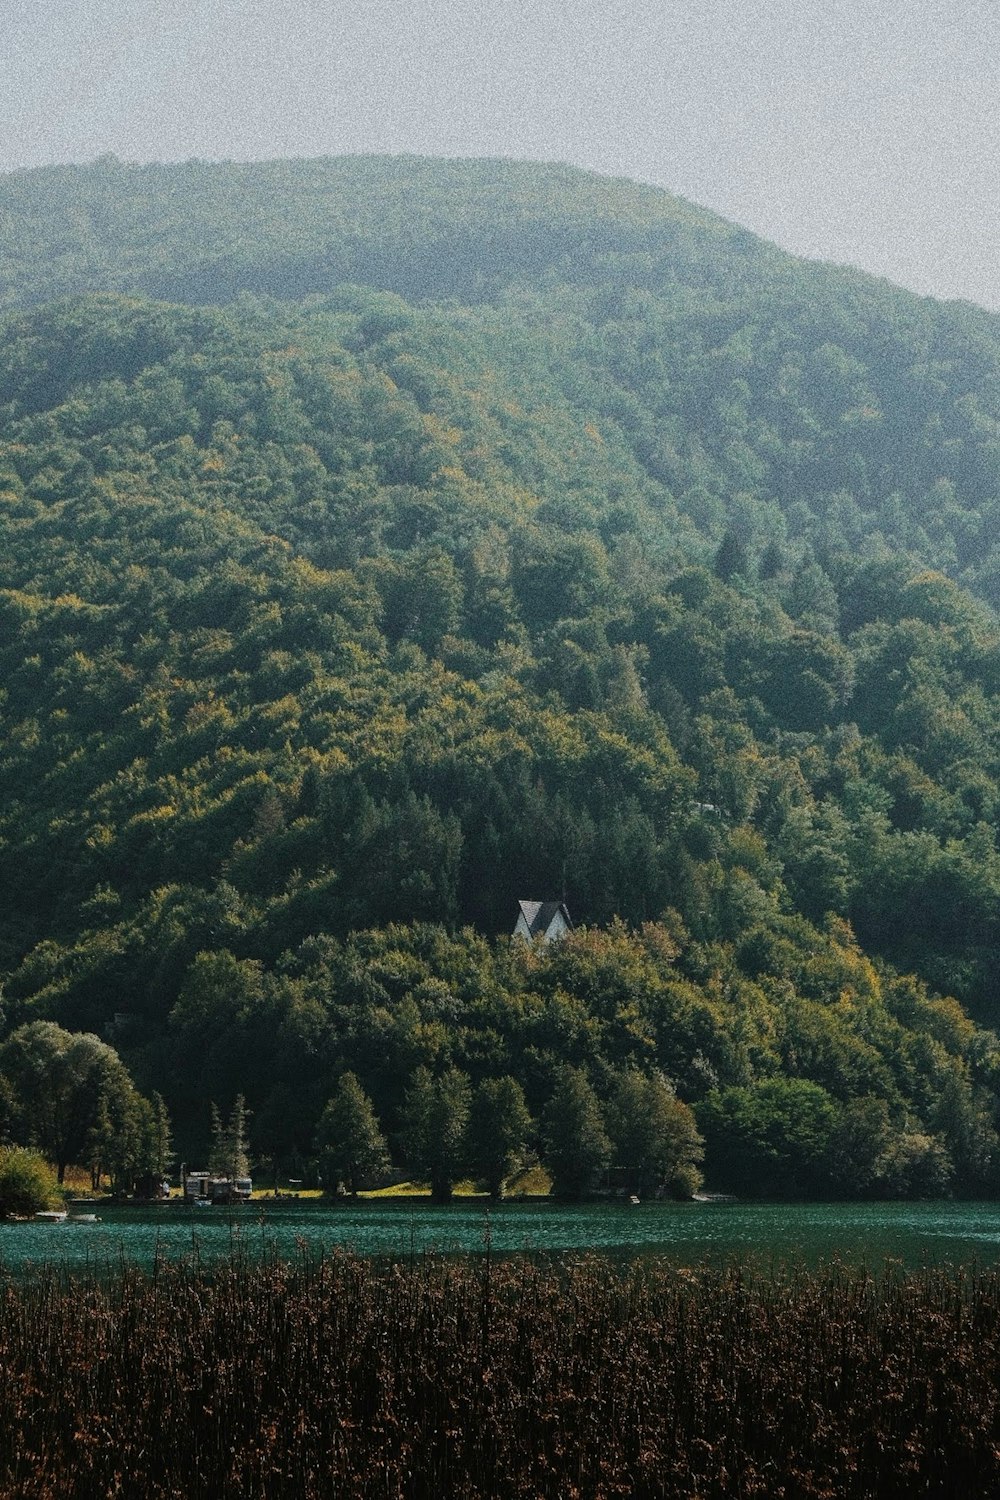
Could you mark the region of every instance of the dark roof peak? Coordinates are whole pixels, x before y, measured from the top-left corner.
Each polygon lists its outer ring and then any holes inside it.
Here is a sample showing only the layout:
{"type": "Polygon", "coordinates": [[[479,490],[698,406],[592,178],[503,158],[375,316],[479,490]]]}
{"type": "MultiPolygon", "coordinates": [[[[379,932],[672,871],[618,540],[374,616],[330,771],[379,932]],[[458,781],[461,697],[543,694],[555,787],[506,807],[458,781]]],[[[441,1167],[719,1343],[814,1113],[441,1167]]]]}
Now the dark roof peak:
{"type": "Polygon", "coordinates": [[[522,915],[532,937],[546,933],[557,915],[561,914],[568,927],[572,927],[572,922],[564,902],[560,901],[544,901],[520,900],[518,904],[522,915]]]}

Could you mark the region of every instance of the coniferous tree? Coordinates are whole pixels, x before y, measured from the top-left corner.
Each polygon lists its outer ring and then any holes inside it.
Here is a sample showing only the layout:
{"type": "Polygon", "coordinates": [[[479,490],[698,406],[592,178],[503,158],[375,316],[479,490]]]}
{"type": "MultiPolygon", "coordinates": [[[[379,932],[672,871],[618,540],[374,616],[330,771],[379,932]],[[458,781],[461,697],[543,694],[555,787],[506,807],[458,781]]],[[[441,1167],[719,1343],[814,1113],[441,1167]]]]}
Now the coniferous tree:
{"type": "Polygon", "coordinates": [[[543,1117],[543,1161],[551,1176],[553,1193],[558,1197],[577,1199],[593,1189],[611,1159],[612,1147],[604,1128],[599,1101],[585,1074],[581,1069],[564,1064],[557,1072],[555,1087],[543,1117]]]}
{"type": "Polygon", "coordinates": [[[527,1142],[532,1123],[521,1086],[512,1076],[484,1080],[473,1094],[468,1131],[470,1164],[494,1199],[502,1199],[506,1182],[524,1163],[527,1142]]]}
{"type": "Polygon", "coordinates": [[[468,1077],[457,1068],[450,1068],[439,1077],[434,1077],[426,1067],[416,1069],[404,1103],[404,1154],[412,1169],[429,1180],[432,1196],[438,1202],[450,1201],[455,1182],[467,1165],[466,1132],[469,1114],[470,1090],[468,1077]]]}
{"type": "Polygon", "coordinates": [[[247,1130],[248,1113],[244,1096],[240,1094],[236,1098],[228,1119],[225,1123],[215,1102],[211,1105],[212,1145],[209,1160],[210,1175],[231,1180],[249,1176],[249,1164],[247,1130]]]}
{"type": "Polygon", "coordinates": [[[208,1162],[208,1171],[211,1176],[220,1178],[226,1175],[228,1159],[226,1133],[219,1108],[216,1102],[212,1101],[210,1106],[211,1128],[211,1144],[208,1162]]]}
{"type": "Polygon", "coordinates": [[[108,1168],[114,1144],[114,1128],[111,1117],[106,1091],[102,1090],[99,1099],[94,1121],[88,1134],[88,1163],[90,1174],[92,1191],[96,1192],[100,1190],[103,1176],[108,1168]]]}
{"type": "Polygon", "coordinates": [[[716,553],[714,567],[716,575],[725,582],[729,582],[734,576],[746,574],[748,566],[748,554],[746,544],[730,529],[725,534],[716,553]]]}
{"type": "Polygon", "coordinates": [[[150,1102],[150,1111],[147,1135],[145,1167],[147,1171],[160,1178],[164,1177],[169,1171],[172,1159],[172,1135],[170,1119],[163,1096],[154,1090],[150,1102]]]}
{"type": "Polygon", "coordinates": [[[365,1183],[386,1170],[389,1162],[387,1148],[370,1100],[355,1074],[348,1072],[341,1077],[320,1118],[316,1137],[324,1178],[329,1188],[334,1188],[341,1182],[353,1198],[365,1183]]]}
{"type": "Polygon", "coordinates": [[[248,1116],[244,1095],[239,1094],[235,1100],[226,1131],[227,1173],[231,1181],[249,1176],[248,1134],[247,1136],[248,1116]]]}

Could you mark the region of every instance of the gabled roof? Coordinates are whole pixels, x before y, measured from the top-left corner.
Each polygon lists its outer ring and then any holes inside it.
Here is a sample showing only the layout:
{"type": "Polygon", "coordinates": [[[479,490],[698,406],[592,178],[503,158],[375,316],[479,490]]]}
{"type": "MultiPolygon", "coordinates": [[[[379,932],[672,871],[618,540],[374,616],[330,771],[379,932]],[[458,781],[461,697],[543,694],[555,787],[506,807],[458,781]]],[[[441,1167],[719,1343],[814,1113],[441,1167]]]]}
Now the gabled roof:
{"type": "Polygon", "coordinates": [[[521,899],[518,904],[522,915],[532,937],[544,935],[548,930],[557,914],[561,914],[568,927],[573,927],[565,903],[557,901],[541,902],[521,899]]]}

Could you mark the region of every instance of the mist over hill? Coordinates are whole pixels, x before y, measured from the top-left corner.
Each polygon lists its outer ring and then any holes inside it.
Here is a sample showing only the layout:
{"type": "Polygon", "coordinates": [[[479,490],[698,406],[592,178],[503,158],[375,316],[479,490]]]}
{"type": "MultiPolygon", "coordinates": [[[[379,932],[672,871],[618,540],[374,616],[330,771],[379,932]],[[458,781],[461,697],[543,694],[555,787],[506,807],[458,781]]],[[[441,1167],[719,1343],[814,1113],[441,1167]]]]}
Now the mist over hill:
{"type": "Polygon", "coordinates": [[[361,1076],[391,1128],[415,1068],[519,1079],[537,1115],[567,1062],[609,1098],[627,1070],[666,1073],[696,1106],[717,1165],[757,1104],[826,1122],[826,1154],[803,1186],[844,1189],[862,1136],[879,1161],[903,1140],[936,1142],[958,1184],[992,1192],[997,1169],[997,1017],[1000,658],[1000,321],[980,310],[925,301],[859,274],[802,263],[670,195],[557,167],[355,158],[323,162],[47,169],[0,179],[0,714],[0,873],[7,1026],[40,1016],[105,1034],[194,1134],[203,1100],[247,1093],[268,1148],[309,1153],[323,1102],[345,1067],[361,1076]],[[564,895],[585,932],[545,955],[508,949],[517,897],[564,895]]]}
{"type": "Polygon", "coordinates": [[[22,305],[70,293],[111,290],[196,303],[221,303],[247,292],[292,299],[354,281],[414,298],[451,296],[480,301],[574,263],[580,270],[614,254],[679,255],[692,264],[701,260],[710,241],[737,242],[763,256],[776,253],[747,232],[660,190],[572,169],[499,161],[480,162],[362,156],[334,159],[245,163],[129,166],[108,156],[87,167],[44,168],[0,177],[5,302],[22,305]],[[52,248],[39,259],[39,242],[52,248]]]}

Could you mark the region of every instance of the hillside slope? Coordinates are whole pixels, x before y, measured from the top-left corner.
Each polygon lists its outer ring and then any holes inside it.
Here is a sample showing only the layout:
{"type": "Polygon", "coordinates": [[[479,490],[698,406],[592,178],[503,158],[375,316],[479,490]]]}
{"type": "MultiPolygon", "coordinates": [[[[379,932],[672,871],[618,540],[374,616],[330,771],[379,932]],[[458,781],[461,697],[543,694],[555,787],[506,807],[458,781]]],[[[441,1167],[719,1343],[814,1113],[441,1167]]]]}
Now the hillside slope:
{"type": "Polygon", "coordinates": [[[1000,662],[996,618],[1000,323],[984,314],[922,301],[860,276],[801,264],[669,196],[556,168],[362,160],[233,167],[63,169],[5,179],[0,271],[10,306],[0,353],[0,874],[9,1025],[37,1014],[114,1034],[133,1066],[190,1121],[207,1093],[246,1089],[261,1121],[306,1151],[331,1077],[353,1065],[391,1118],[414,1066],[456,1063],[474,1076],[516,1071],[537,1111],[560,1059],[584,1065],[607,1092],[621,1067],[666,1068],[693,1100],[787,1076],[820,1087],[843,1108],[878,1099],[901,1132],[942,1135],[978,1185],[991,1180],[996,1042],[920,986],[957,996],[984,1024],[999,1018],[1000,662]],[[564,892],[578,921],[655,925],[642,940],[582,938],[575,958],[524,966],[460,928],[505,934],[518,897],[564,892]]]}
{"type": "MultiPolygon", "coordinates": [[[[24,306],[67,294],[113,291],[197,304],[223,304],[248,293],[296,301],[355,283],[425,303],[453,302],[498,314],[492,330],[513,330],[517,363],[537,333],[569,399],[618,427],[652,484],[676,498],[701,531],[717,538],[730,522],[760,551],[784,536],[818,549],[905,550],[925,564],[948,572],[998,602],[999,320],[975,308],[920,299],[862,274],[797,261],[736,227],[659,190],[593,176],[574,169],[513,163],[361,157],[320,161],[129,167],[115,161],[21,173],[0,179],[0,305],[24,306]]],[[[489,357],[503,361],[503,339],[494,338],[489,357]]]]}

